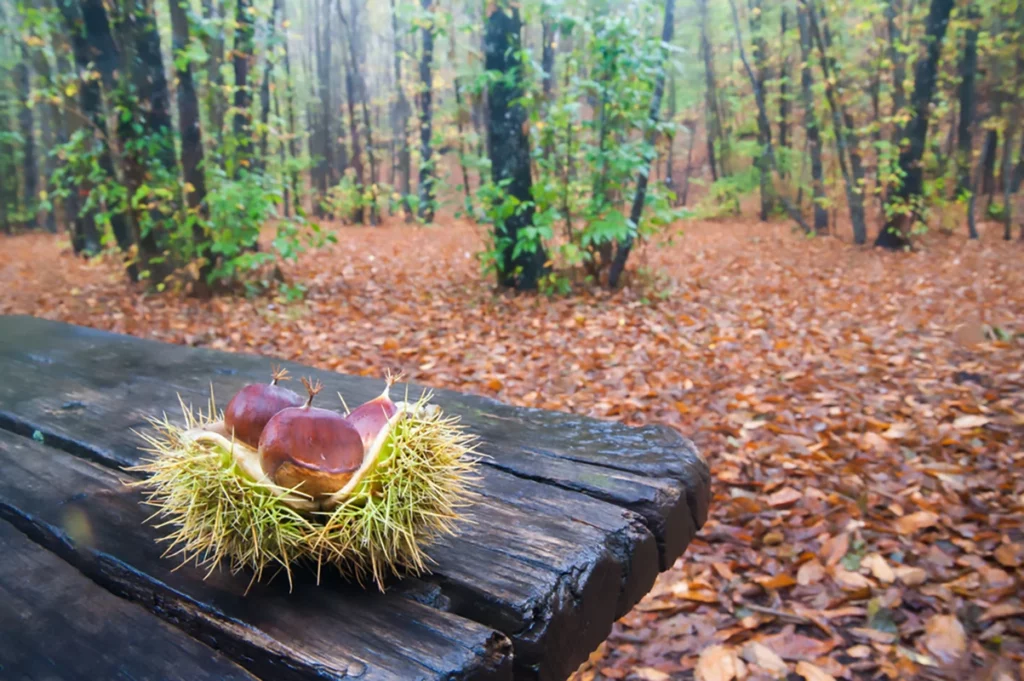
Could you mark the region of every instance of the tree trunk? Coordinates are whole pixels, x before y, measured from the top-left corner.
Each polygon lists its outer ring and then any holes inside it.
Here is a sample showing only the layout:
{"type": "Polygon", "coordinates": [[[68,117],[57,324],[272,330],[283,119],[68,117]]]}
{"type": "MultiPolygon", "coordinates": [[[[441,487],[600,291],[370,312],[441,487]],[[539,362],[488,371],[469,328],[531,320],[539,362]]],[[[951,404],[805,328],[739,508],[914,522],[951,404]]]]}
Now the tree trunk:
{"type": "MultiPolygon", "coordinates": [[[[54,177],[57,167],[57,156],[52,152],[57,144],[56,131],[59,127],[60,111],[52,102],[45,99],[37,104],[39,115],[39,127],[41,148],[43,152],[43,187],[50,195],[50,206],[44,213],[44,225],[48,232],[57,233],[56,213],[57,209],[57,199],[49,191],[49,181],[54,177]]],[[[48,59],[42,51],[36,50],[33,55],[33,67],[39,80],[47,87],[55,87],[48,59]]]]}
{"type": "Polygon", "coordinates": [[[814,218],[813,225],[815,233],[826,234],[829,230],[828,212],[825,206],[825,200],[821,136],[815,108],[813,89],[813,76],[811,68],[811,38],[806,7],[799,7],[797,13],[802,65],[801,74],[801,95],[804,112],[803,118],[811,164],[812,190],[814,218]]]}
{"type": "Polygon", "coordinates": [[[488,134],[488,151],[491,161],[492,181],[499,186],[507,182],[504,191],[524,204],[525,208],[494,225],[494,241],[500,249],[498,279],[500,285],[521,290],[536,289],[547,259],[543,244],[537,241],[519,243],[520,230],[532,226],[534,213],[530,159],[529,139],[525,128],[526,113],[518,102],[523,92],[522,71],[519,59],[521,22],[517,8],[510,15],[496,7],[488,17],[484,40],[485,68],[505,76],[491,82],[488,95],[489,113],[487,120],[488,134]]]}
{"type": "MultiPolygon", "coordinates": [[[[348,115],[349,132],[351,151],[350,163],[355,176],[355,185],[361,199],[364,189],[364,170],[361,146],[358,131],[358,121],[355,108],[356,87],[355,83],[356,79],[354,72],[357,67],[353,62],[352,54],[343,52],[342,59],[344,65],[346,104],[348,115]]],[[[354,222],[361,225],[365,220],[365,212],[361,200],[360,201],[349,218],[354,222]]],[[[344,25],[345,19],[342,13],[341,0],[337,0],[338,10],[344,25]]],[[[351,37],[348,42],[351,48],[351,37]]]]}
{"type": "MultiPolygon", "coordinates": [[[[152,0],[137,0],[125,9],[116,37],[120,41],[123,73],[132,79],[137,108],[134,112],[134,120],[118,129],[124,149],[124,181],[130,198],[136,196],[151,179],[153,170],[158,169],[167,176],[178,179],[178,168],[173,136],[169,89],[162,60],[160,39],[152,0]]],[[[135,211],[134,229],[141,271],[153,283],[162,282],[180,263],[174,260],[174,254],[169,252],[168,217],[157,208],[135,211]]]]}
{"type": "Polygon", "coordinates": [[[696,138],[696,126],[691,124],[688,133],[687,157],[683,180],[683,185],[678,203],[680,206],[686,206],[688,198],[692,168],[692,161],[695,138],[696,138]]]}
{"type": "MultiPolygon", "coordinates": [[[[288,128],[288,153],[293,164],[297,163],[299,154],[296,122],[295,85],[292,74],[290,58],[291,51],[287,31],[283,29],[282,33],[284,46],[284,64],[287,93],[286,100],[288,128]]],[[[294,214],[298,216],[303,214],[299,181],[299,173],[295,165],[288,173],[291,192],[291,201],[294,214]]],[[[282,2],[282,27],[287,20],[287,5],[282,2]]]]}
{"type": "MultiPolygon", "coordinates": [[[[773,145],[771,124],[767,115],[758,115],[757,119],[760,154],[755,164],[759,171],[760,199],[760,220],[767,221],[773,209],[773,198],[768,156],[768,149],[773,145]]],[[[764,95],[765,82],[770,79],[767,66],[766,43],[761,28],[762,0],[747,0],[750,11],[749,23],[753,48],[754,73],[756,82],[752,83],[752,87],[764,95]]]]}
{"type": "Polygon", "coordinates": [[[282,0],[273,0],[272,9],[267,30],[265,63],[260,90],[260,117],[261,127],[259,135],[260,139],[260,154],[254,165],[264,171],[268,159],[269,129],[269,118],[271,106],[271,81],[273,77],[273,69],[274,61],[271,57],[271,53],[277,45],[276,33],[279,25],[282,7],[282,0]]]}
{"type": "Polygon", "coordinates": [[[1000,171],[1003,199],[1002,218],[1004,229],[1004,240],[1011,240],[1013,206],[1012,195],[1012,177],[1011,158],[1017,125],[1016,116],[1009,116],[1005,130],[1000,171]]]}
{"type": "MultiPolygon", "coordinates": [[[[546,1],[542,6],[542,56],[541,65],[543,73],[542,78],[542,88],[545,113],[549,110],[553,102],[553,88],[555,80],[554,74],[555,62],[555,33],[554,22],[550,15],[550,6],[546,1]]],[[[550,160],[554,152],[554,133],[545,127],[545,142],[543,150],[544,158],[550,160]]]]}
{"type": "Polygon", "coordinates": [[[957,195],[963,197],[971,188],[971,165],[972,133],[975,105],[975,80],[977,69],[977,48],[980,14],[976,2],[969,2],[966,13],[966,19],[969,24],[965,33],[965,44],[959,67],[960,74],[959,99],[960,108],[957,129],[957,195]]]}
{"type": "Polygon", "coordinates": [[[397,101],[394,108],[393,133],[397,139],[397,168],[399,187],[398,189],[406,221],[412,221],[411,198],[411,157],[408,140],[408,123],[411,111],[409,103],[406,97],[401,67],[402,53],[395,0],[390,0],[392,25],[394,45],[394,70],[395,86],[397,93],[397,101]]]}
{"type": "MultiPolygon", "coordinates": [[[[346,78],[349,88],[354,87],[354,95],[358,97],[362,114],[369,174],[369,186],[375,186],[377,179],[377,169],[373,143],[371,119],[369,113],[367,88],[363,74],[365,62],[365,51],[357,27],[358,18],[354,3],[350,3],[351,24],[347,21],[342,8],[341,0],[337,1],[340,18],[348,33],[349,57],[348,66],[346,70],[346,78]]],[[[369,220],[372,225],[376,225],[378,221],[378,211],[375,194],[371,188],[370,193],[372,197],[369,214],[369,220]]],[[[362,176],[362,164],[360,159],[357,172],[362,191],[367,194],[362,176]]],[[[352,105],[353,93],[349,93],[349,111],[350,119],[355,115],[352,105]]],[[[354,140],[353,145],[353,157],[354,163],[359,148],[354,140]]],[[[354,132],[356,126],[354,119],[349,123],[354,132]]],[[[361,210],[360,221],[364,217],[361,210]]]]}
{"type": "Polygon", "coordinates": [[[705,81],[705,106],[707,149],[708,160],[713,182],[719,179],[719,169],[716,160],[716,143],[722,139],[721,125],[717,103],[717,89],[712,47],[709,34],[708,0],[697,0],[700,17],[701,35],[701,43],[700,50],[703,58],[705,81]]]}
{"type": "MultiPolygon", "coordinates": [[[[432,154],[432,77],[434,30],[432,18],[426,20],[421,31],[422,43],[422,53],[419,66],[419,72],[421,85],[420,104],[420,128],[421,162],[419,177],[419,196],[418,217],[426,223],[433,223],[435,208],[435,172],[432,154]]],[[[433,0],[420,0],[424,13],[430,13],[433,0]]]]}
{"type": "MultiPolygon", "coordinates": [[[[208,276],[212,270],[214,254],[208,252],[208,241],[204,227],[205,218],[208,214],[205,203],[206,195],[205,175],[203,165],[204,154],[200,121],[199,101],[194,83],[191,64],[186,60],[175,68],[178,84],[177,94],[178,122],[181,141],[181,159],[185,201],[194,221],[192,231],[196,256],[201,259],[198,277],[199,289],[205,290],[208,276]]],[[[172,52],[176,57],[189,47],[189,23],[186,9],[182,4],[188,0],[169,0],[170,14],[172,29],[172,52]]],[[[177,57],[174,63],[179,64],[177,57]]]]}
{"type": "Polygon", "coordinates": [[[251,90],[249,84],[249,71],[253,60],[254,48],[254,35],[253,18],[251,12],[252,0],[236,0],[236,22],[235,43],[233,51],[233,62],[235,85],[233,104],[234,110],[232,130],[237,148],[234,168],[237,179],[241,168],[249,166],[252,162],[251,90]]]}
{"type": "MultiPolygon", "coordinates": [[[[738,49],[742,64],[751,84],[757,108],[758,122],[759,129],[768,131],[765,137],[766,142],[762,156],[764,163],[763,179],[767,178],[769,182],[771,177],[769,171],[781,176],[775,154],[770,132],[771,131],[763,89],[759,85],[758,78],[748,59],[743,44],[738,14],[734,0],[729,0],[737,42],[738,49]]],[[[811,233],[811,228],[803,219],[800,213],[788,198],[782,194],[777,194],[779,199],[790,218],[800,226],[805,233],[811,233]]]]}
{"type": "Polygon", "coordinates": [[[815,0],[807,0],[804,5],[807,10],[808,25],[812,37],[818,49],[827,99],[831,114],[836,140],[838,162],[843,177],[854,236],[855,244],[865,244],[867,237],[866,224],[862,192],[863,182],[863,169],[861,165],[859,151],[859,142],[854,128],[852,116],[838,100],[835,85],[836,67],[834,59],[829,56],[829,48],[818,20],[815,0]]]}
{"type": "MultiPolygon", "coordinates": [[[[638,231],[645,203],[650,169],[650,161],[638,174],[636,190],[630,213],[630,229],[628,235],[617,244],[616,252],[609,271],[608,284],[610,288],[617,288],[638,231]]],[[[662,36],[662,53],[649,112],[649,123],[645,133],[645,143],[649,148],[655,145],[659,118],[665,86],[665,52],[671,44],[674,30],[674,0],[665,0],[665,5],[662,36]]]]}
{"type": "MultiPolygon", "coordinates": [[[[906,76],[906,56],[903,50],[903,40],[897,20],[903,14],[903,0],[889,0],[885,13],[887,24],[889,58],[892,64],[892,93],[893,105],[892,114],[893,118],[897,118],[906,104],[904,83],[906,76]]],[[[898,135],[901,127],[897,123],[893,129],[893,136],[898,135]]],[[[894,138],[893,143],[898,144],[899,140],[894,138]]]]}
{"type": "Polygon", "coordinates": [[[213,23],[219,23],[207,36],[206,46],[210,56],[207,65],[207,87],[206,96],[208,113],[213,134],[213,147],[218,156],[223,146],[223,133],[226,109],[224,91],[224,81],[221,69],[225,59],[224,31],[223,20],[224,16],[222,0],[202,0],[204,20],[213,23]]]}
{"type": "Polygon", "coordinates": [[[466,150],[464,138],[464,125],[463,120],[465,113],[461,94],[460,79],[456,77],[453,84],[456,104],[456,122],[458,138],[458,146],[459,162],[462,176],[462,180],[465,197],[465,207],[467,212],[470,217],[474,216],[474,210],[468,170],[466,163],[466,150]]]}
{"type": "Polygon", "coordinates": [[[950,13],[954,4],[953,0],[932,0],[925,28],[926,34],[927,55],[916,63],[915,85],[911,100],[913,116],[901,134],[901,139],[906,139],[910,142],[900,153],[899,166],[903,180],[891,194],[887,203],[896,206],[896,211],[888,210],[889,216],[884,227],[876,238],[875,245],[897,250],[909,244],[907,233],[918,212],[917,204],[923,192],[923,170],[921,163],[924,154],[929,120],[929,109],[936,85],[938,63],[950,13]]]}
{"type": "Polygon", "coordinates": [[[34,113],[30,100],[31,86],[31,73],[27,49],[22,47],[21,59],[14,66],[14,75],[18,96],[18,113],[17,118],[22,144],[22,209],[23,225],[27,228],[38,228],[37,202],[38,198],[38,169],[36,158],[34,132],[35,128],[34,113]]]}
{"type": "MultiPolygon", "coordinates": [[[[995,190],[995,173],[999,135],[997,131],[993,129],[986,130],[986,136],[983,144],[982,157],[984,161],[982,169],[981,193],[989,196],[989,203],[991,203],[991,198],[995,190]]],[[[996,115],[999,115],[998,106],[996,115]]]]}
{"type": "Polygon", "coordinates": [[[789,148],[789,112],[790,108],[789,95],[790,61],[786,49],[786,36],[788,28],[789,14],[789,6],[783,5],[781,9],[780,22],[780,57],[781,65],[779,79],[779,148],[789,148]]]}
{"type": "MultiPolygon", "coordinates": [[[[667,144],[664,185],[670,191],[675,192],[674,163],[674,146],[675,134],[668,136],[667,144]]],[[[677,97],[675,75],[673,74],[669,76],[668,111],[668,120],[674,124],[677,114],[677,97]]]]}

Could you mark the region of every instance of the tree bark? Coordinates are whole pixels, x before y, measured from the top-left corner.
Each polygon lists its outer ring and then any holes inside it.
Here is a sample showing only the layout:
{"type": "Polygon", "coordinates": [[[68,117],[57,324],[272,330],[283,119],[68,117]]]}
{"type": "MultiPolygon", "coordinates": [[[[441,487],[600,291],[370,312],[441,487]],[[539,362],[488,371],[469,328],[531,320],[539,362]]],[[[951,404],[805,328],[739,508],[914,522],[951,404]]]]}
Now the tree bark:
{"type": "Polygon", "coordinates": [[[899,166],[903,179],[898,188],[891,192],[888,203],[896,206],[897,211],[890,210],[885,226],[879,233],[874,245],[892,249],[899,249],[909,244],[908,232],[918,212],[915,204],[923,193],[923,170],[921,163],[924,154],[929,120],[929,109],[936,85],[939,57],[951,10],[954,4],[953,0],[931,0],[929,12],[925,27],[927,55],[917,62],[915,76],[915,85],[910,104],[913,115],[900,137],[908,139],[908,144],[900,153],[899,166]]]}
{"type": "Polygon", "coordinates": [[[530,159],[529,139],[525,129],[526,113],[518,102],[523,91],[521,66],[519,60],[521,22],[517,8],[510,15],[497,6],[488,17],[484,40],[485,68],[506,76],[491,82],[488,95],[489,113],[487,120],[488,136],[488,151],[491,161],[492,181],[509,195],[521,202],[524,207],[494,226],[494,238],[501,251],[499,264],[498,279],[500,285],[521,290],[536,289],[543,273],[547,257],[542,243],[536,242],[516,253],[520,230],[532,226],[534,213],[530,159]]]}
{"type": "MultiPolygon", "coordinates": [[[[357,28],[358,16],[356,12],[354,2],[350,3],[351,23],[347,20],[343,10],[341,0],[337,0],[338,11],[342,22],[346,29],[348,39],[349,55],[346,68],[346,80],[349,91],[348,99],[349,103],[350,126],[354,134],[357,127],[354,117],[353,97],[358,97],[362,114],[367,158],[369,166],[369,185],[375,185],[377,180],[377,170],[373,144],[372,127],[368,104],[368,96],[365,79],[362,74],[364,69],[365,53],[357,28]]],[[[378,211],[375,195],[370,204],[369,219],[371,224],[376,225],[378,221],[378,211]]],[[[366,194],[364,179],[362,175],[362,162],[360,158],[357,168],[357,173],[361,191],[366,194]]],[[[359,152],[358,140],[353,137],[353,164],[359,152]]],[[[365,218],[364,211],[360,209],[359,222],[365,218]]]]}
{"type": "MultiPolygon", "coordinates": [[[[889,0],[885,13],[887,24],[889,58],[892,64],[892,97],[893,103],[892,116],[896,121],[906,104],[906,99],[904,83],[906,76],[906,57],[902,47],[903,40],[897,19],[902,17],[903,9],[903,0],[889,0]]],[[[897,122],[893,129],[893,135],[898,135],[901,127],[897,122]]],[[[898,144],[898,138],[893,141],[898,144]]]]}
{"type": "Polygon", "coordinates": [[[790,110],[789,93],[790,63],[789,56],[786,51],[786,35],[788,30],[789,12],[789,7],[783,4],[780,15],[780,58],[781,64],[779,78],[779,148],[789,148],[789,114],[790,110]]]}
{"type": "MultiPolygon", "coordinates": [[[[781,175],[778,166],[770,133],[770,124],[763,90],[758,83],[758,78],[748,59],[743,44],[738,14],[734,0],[729,0],[737,41],[737,45],[742,64],[751,84],[757,108],[758,122],[759,128],[768,131],[763,156],[765,163],[765,171],[762,175],[770,178],[767,171],[772,171],[777,175],[781,175]]],[[[778,197],[790,218],[800,226],[805,233],[811,233],[811,228],[803,219],[799,211],[785,195],[777,194],[778,197]]]]}
{"type": "MultiPolygon", "coordinates": [[[[198,276],[198,288],[205,291],[208,277],[213,268],[213,254],[208,252],[208,241],[204,224],[208,213],[205,202],[206,192],[203,146],[198,95],[196,91],[191,65],[187,60],[176,67],[178,85],[177,93],[178,123],[181,141],[181,161],[183,178],[185,182],[184,197],[193,221],[192,233],[195,251],[200,260],[198,276]]],[[[170,15],[172,28],[172,54],[176,56],[187,49],[190,41],[188,16],[183,3],[188,0],[169,0],[170,15]]]]}
{"type": "MultiPolygon", "coordinates": [[[[283,29],[282,33],[284,48],[284,64],[287,93],[286,98],[288,129],[288,154],[293,164],[297,163],[299,153],[296,122],[295,85],[292,74],[290,57],[291,53],[287,31],[283,29]]],[[[297,215],[303,215],[298,170],[293,168],[288,172],[293,212],[297,215]]],[[[287,20],[287,5],[282,3],[282,28],[287,20]]]]}
{"type": "Polygon", "coordinates": [[[203,0],[202,6],[205,20],[212,23],[220,23],[208,34],[206,46],[210,56],[207,65],[207,85],[206,96],[208,113],[213,136],[212,140],[215,155],[219,155],[223,145],[223,133],[226,109],[224,91],[224,81],[220,66],[224,65],[225,49],[223,31],[223,0],[203,0]]]}
{"type": "Polygon", "coordinates": [[[468,169],[465,161],[466,155],[466,151],[464,135],[464,125],[463,120],[465,113],[463,106],[463,100],[461,94],[460,79],[456,77],[453,84],[456,104],[456,123],[458,138],[458,145],[459,163],[462,176],[462,180],[465,197],[465,207],[467,212],[470,217],[474,216],[474,209],[468,169]]]}
{"type": "MultiPolygon", "coordinates": [[[[674,163],[674,146],[675,134],[668,136],[667,143],[664,185],[670,191],[675,192],[674,163]]],[[[674,123],[677,115],[677,96],[675,74],[669,75],[668,110],[667,116],[669,121],[674,123]]]]}
{"type": "MultiPolygon", "coordinates": [[[[430,18],[421,29],[422,45],[422,53],[419,66],[419,72],[421,85],[420,102],[420,134],[421,156],[419,178],[419,196],[418,217],[426,223],[432,223],[434,219],[435,183],[435,173],[431,142],[432,134],[432,72],[434,41],[434,27],[430,18]]],[[[432,0],[421,0],[422,9],[426,13],[431,12],[432,0]]]]}
{"type": "MultiPolygon", "coordinates": [[[[965,44],[959,67],[960,75],[959,96],[959,118],[957,128],[957,196],[963,196],[971,190],[971,165],[972,131],[975,109],[975,81],[978,61],[977,48],[980,14],[976,2],[970,2],[966,11],[966,19],[969,24],[965,33],[965,44]]],[[[978,238],[975,234],[972,238],[978,238]]]]}
{"type": "Polygon", "coordinates": [[[399,185],[399,192],[404,213],[407,222],[412,220],[411,199],[411,157],[408,139],[408,123],[411,111],[409,103],[406,97],[401,65],[402,61],[402,53],[395,0],[390,0],[392,25],[394,45],[394,74],[397,99],[393,112],[393,133],[397,139],[397,169],[399,185]]]}
{"type": "MultiPolygon", "coordinates": [[[[364,171],[361,146],[358,131],[358,122],[355,109],[356,85],[355,69],[357,68],[353,61],[353,55],[351,51],[347,54],[343,51],[342,60],[344,65],[346,104],[348,114],[349,134],[351,150],[350,163],[354,173],[356,190],[362,196],[365,184],[364,171]]],[[[350,218],[355,223],[362,224],[365,220],[365,211],[360,199],[359,204],[354,208],[350,218]]],[[[346,23],[342,11],[341,0],[337,0],[337,8],[343,24],[346,23]]],[[[348,41],[351,49],[351,35],[348,41]]]]}
{"type": "Polygon", "coordinates": [[[233,105],[234,110],[232,127],[237,147],[234,169],[236,178],[239,177],[240,169],[252,163],[252,141],[251,109],[252,97],[249,82],[249,73],[253,59],[254,49],[254,33],[253,20],[251,12],[252,0],[236,0],[236,24],[235,43],[233,51],[233,63],[235,86],[233,105]]]}
{"type": "Polygon", "coordinates": [[[260,90],[260,120],[261,126],[259,134],[260,144],[259,156],[254,165],[264,171],[268,157],[269,133],[269,118],[271,106],[271,83],[273,76],[274,59],[270,56],[277,44],[276,34],[279,26],[282,8],[282,0],[273,0],[271,15],[268,24],[264,62],[264,67],[260,90]]]}
{"type": "Polygon", "coordinates": [[[822,155],[822,145],[819,124],[816,113],[813,91],[813,76],[811,68],[811,58],[812,46],[807,9],[801,6],[797,13],[802,65],[801,72],[801,95],[804,112],[803,118],[811,164],[812,191],[814,219],[813,226],[816,233],[827,234],[829,230],[828,212],[825,206],[825,198],[822,155]]]}
{"type": "Polygon", "coordinates": [[[37,204],[38,198],[38,168],[36,160],[35,129],[34,112],[30,102],[31,80],[28,51],[23,46],[20,60],[15,64],[14,75],[18,96],[18,113],[17,118],[22,144],[22,203],[23,226],[27,228],[38,228],[37,204]]]}
{"type": "Polygon", "coordinates": [[[838,162],[842,173],[854,236],[855,244],[866,244],[867,234],[862,190],[863,184],[863,172],[859,151],[859,142],[854,128],[852,116],[838,100],[834,77],[838,77],[835,61],[829,54],[829,46],[826,42],[818,19],[815,0],[801,0],[807,11],[808,25],[813,39],[818,49],[827,99],[831,114],[836,140],[838,162]]]}
{"type": "MultiPolygon", "coordinates": [[[[650,168],[650,160],[638,174],[636,190],[630,213],[630,229],[628,235],[618,243],[608,276],[608,284],[610,288],[617,288],[639,229],[646,198],[650,168]]],[[[672,41],[674,30],[674,0],[665,0],[665,5],[662,36],[662,52],[649,112],[649,123],[644,135],[646,145],[650,147],[654,146],[665,87],[665,52],[672,41]]]]}
{"type": "MultiPolygon", "coordinates": [[[[761,151],[755,163],[759,171],[760,199],[760,220],[767,221],[773,209],[773,197],[768,157],[768,149],[772,147],[772,128],[768,116],[759,114],[757,118],[758,130],[758,140],[761,151]]],[[[753,48],[754,81],[751,86],[764,97],[765,82],[770,78],[767,65],[766,42],[762,33],[762,0],[747,0],[750,11],[749,23],[753,48]]]]}
{"type": "MultiPolygon", "coordinates": [[[[707,147],[707,152],[712,181],[717,181],[720,175],[718,165],[716,161],[716,143],[722,139],[722,132],[717,101],[717,89],[712,46],[709,35],[708,0],[697,0],[700,19],[701,44],[700,49],[703,58],[705,82],[705,107],[707,147]]],[[[725,176],[723,167],[721,175],[725,176]]]]}
{"type": "MultiPolygon", "coordinates": [[[[56,215],[58,202],[55,196],[48,191],[50,179],[54,177],[57,167],[57,158],[53,151],[57,143],[56,132],[59,127],[60,113],[57,106],[50,101],[46,100],[37,103],[39,126],[39,139],[43,156],[43,190],[47,190],[50,196],[49,200],[50,206],[43,215],[44,225],[48,232],[57,233],[57,226],[56,215]]],[[[33,66],[37,79],[47,87],[53,87],[54,84],[49,62],[42,51],[36,50],[33,55],[33,66]]]]}

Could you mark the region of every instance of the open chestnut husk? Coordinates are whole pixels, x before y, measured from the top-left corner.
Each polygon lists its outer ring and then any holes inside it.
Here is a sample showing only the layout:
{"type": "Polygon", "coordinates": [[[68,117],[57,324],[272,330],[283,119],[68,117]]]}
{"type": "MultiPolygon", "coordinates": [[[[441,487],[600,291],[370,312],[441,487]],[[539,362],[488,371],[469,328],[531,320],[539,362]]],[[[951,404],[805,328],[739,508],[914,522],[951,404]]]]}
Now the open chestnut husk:
{"type": "Polygon", "coordinates": [[[232,571],[251,569],[253,581],[261,579],[267,567],[283,567],[289,578],[295,563],[311,563],[319,576],[322,565],[334,565],[342,575],[362,583],[373,581],[382,590],[390,575],[419,574],[428,569],[428,548],[438,537],[456,532],[462,508],[473,501],[476,482],[474,440],[454,417],[444,415],[426,393],[414,401],[392,402],[388,392],[394,380],[389,377],[383,395],[345,414],[312,406],[320,385],[304,380],[309,396],[301,405],[284,407],[268,419],[255,446],[227,432],[212,400],[205,414],[184,406],[184,428],[165,418],[152,421],[154,432],[145,434],[147,459],[134,469],[150,477],[131,484],[143,487],[163,526],[174,528],[165,538],[184,561],[214,567],[224,561],[232,571]]]}

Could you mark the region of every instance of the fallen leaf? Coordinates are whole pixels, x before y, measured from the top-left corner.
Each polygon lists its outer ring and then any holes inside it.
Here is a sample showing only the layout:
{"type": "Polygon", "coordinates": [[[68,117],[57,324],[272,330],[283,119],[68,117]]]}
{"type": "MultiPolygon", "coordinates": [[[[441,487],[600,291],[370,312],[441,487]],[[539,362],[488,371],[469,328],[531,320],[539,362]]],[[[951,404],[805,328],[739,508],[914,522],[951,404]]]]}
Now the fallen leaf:
{"type": "Polygon", "coordinates": [[[777,654],[765,645],[756,641],[751,641],[744,645],[741,655],[746,662],[756,665],[762,669],[777,676],[785,676],[788,672],[788,666],[784,660],[777,654]]]}
{"type": "Polygon", "coordinates": [[[885,584],[892,584],[896,579],[896,574],[883,557],[880,554],[874,553],[866,556],[861,560],[861,567],[866,568],[871,571],[872,575],[881,582],[885,584]]]}
{"type": "Polygon", "coordinates": [[[966,632],[956,615],[943,614],[934,615],[927,621],[922,642],[925,648],[938,660],[944,664],[951,664],[960,658],[965,652],[967,648],[966,632]]]}
{"type": "Polygon", "coordinates": [[[961,430],[967,430],[982,427],[990,422],[990,418],[980,415],[964,415],[955,419],[953,423],[954,428],[961,430]]]}
{"type": "Polygon", "coordinates": [[[730,681],[734,679],[741,679],[746,676],[746,669],[744,664],[737,654],[736,649],[730,646],[722,645],[714,645],[701,652],[694,670],[695,681],[730,681]]]}
{"type": "Polygon", "coordinates": [[[910,566],[898,566],[893,570],[900,582],[907,586],[912,587],[919,586],[927,580],[927,572],[922,568],[910,566]]]}
{"type": "Polygon", "coordinates": [[[808,681],[836,681],[834,677],[813,664],[805,661],[800,661],[796,667],[796,673],[808,681]]]}
{"type": "Polygon", "coordinates": [[[850,538],[848,533],[844,533],[830,538],[823,543],[820,556],[826,567],[831,567],[837,564],[845,556],[849,549],[849,542],[850,538]]]}
{"type": "Polygon", "coordinates": [[[986,622],[1000,619],[1008,617],[1015,617],[1024,615],[1024,608],[1018,603],[1002,603],[994,605],[985,611],[979,619],[982,622],[986,622]]]}
{"type": "Polygon", "coordinates": [[[802,586],[806,586],[820,582],[825,576],[826,572],[824,567],[817,559],[813,559],[801,565],[797,572],[797,583],[802,586]]]}
{"type": "Polygon", "coordinates": [[[793,577],[786,573],[781,573],[772,577],[761,577],[754,580],[766,590],[777,590],[790,587],[796,585],[797,581],[793,577]]]}
{"type": "Polygon", "coordinates": [[[847,570],[839,566],[835,566],[831,571],[831,575],[833,579],[843,590],[852,591],[858,591],[866,589],[871,589],[874,585],[868,578],[858,573],[847,570]]]}
{"type": "Polygon", "coordinates": [[[894,522],[894,526],[897,532],[902,535],[911,535],[921,530],[935,525],[939,519],[938,515],[929,511],[920,511],[899,518],[894,522]]]}
{"type": "Polygon", "coordinates": [[[1002,544],[995,550],[994,556],[999,563],[1006,567],[1020,567],[1024,562],[1024,545],[1015,543],[1002,544]]]}
{"type": "Polygon", "coordinates": [[[786,660],[799,660],[814,659],[828,654],[836,645],[835,641],[829,640],[820,640],[801,634],[795,633],[793,626],[788,626],[782,631],[774,635],[763,637],[760,642],[786,660]]]}
{"type": "Polygon", "coordinates": [[[639,681],[671,681],[671,677],[669,674],[652,667],[640,667],[632,670],[629,678],[639,681]]]}
{"type": "Polygon", "coordinates": [[[790,487],[785,487],[768,496],[768,503],[770,507],[777,508],[792,505],[801,499],[803,495],[796,490],[790,487]]]}

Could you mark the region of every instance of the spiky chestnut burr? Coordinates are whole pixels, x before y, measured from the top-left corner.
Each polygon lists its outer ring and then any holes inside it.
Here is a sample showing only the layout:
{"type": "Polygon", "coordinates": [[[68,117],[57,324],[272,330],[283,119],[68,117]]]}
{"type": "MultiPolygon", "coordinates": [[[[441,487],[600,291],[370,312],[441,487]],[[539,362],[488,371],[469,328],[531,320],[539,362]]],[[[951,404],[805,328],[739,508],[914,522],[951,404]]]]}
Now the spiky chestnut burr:
{"type": "Polygon", "coordinates": [[[322,385],[303,378],[309,397],[303,406],[283,409],[271,418],[263,431],[258,450],[263,471],[278,486],[298,491],[315,499],[333,494],[342,489],[362,466],[365,452],[363,442],[357,429],[341,414],[312,406],[313,399],[322,390],[322,385]]]}
{"type": "Polygon", "coordinates": [[[217,430],[218,414],[212,396],[206,414],[183,405],[185,428],[164,419],[151,421],[156,432],[141,435],[148,442],[146,462],[132,469],[149,477],[130,484],[147,489],[147,502],[157,507],[158,527],[167,528],[168,554],[214,569],[225,562],[232,571],[250,570],[252,582],[261,580],[266,568],[282,569],[290,577],[295,562],[309,562],[319,571],[323,565],[333,565],[343,575],[362,584],[371,581],[382,590],[389,575],[421,574],[429,566],[428,548],[439,536],[455,534],[461,511],[476,497],[474,441],[453,417],[445,416],[426,394],[413,402],[397,402],[396,411],[363,454],[362,464],[341,490],[319,500],[279,485],[264,472],[259,452],[217,430]]]}
{"type": "Polygon", "coordinates": [[[230,436],[252,448],[257,448],[263,431],[267,424],[276,414],[285,409],[300,406],[304,403],[304,399],[296,393],[286,388],[279,386],[277,382],[288,379],[288,370],[281,368],[274,368],[270,384],[253,384],[247,385],[234,395],[225,408],[223,422],[223,434],[230,436]]]}

